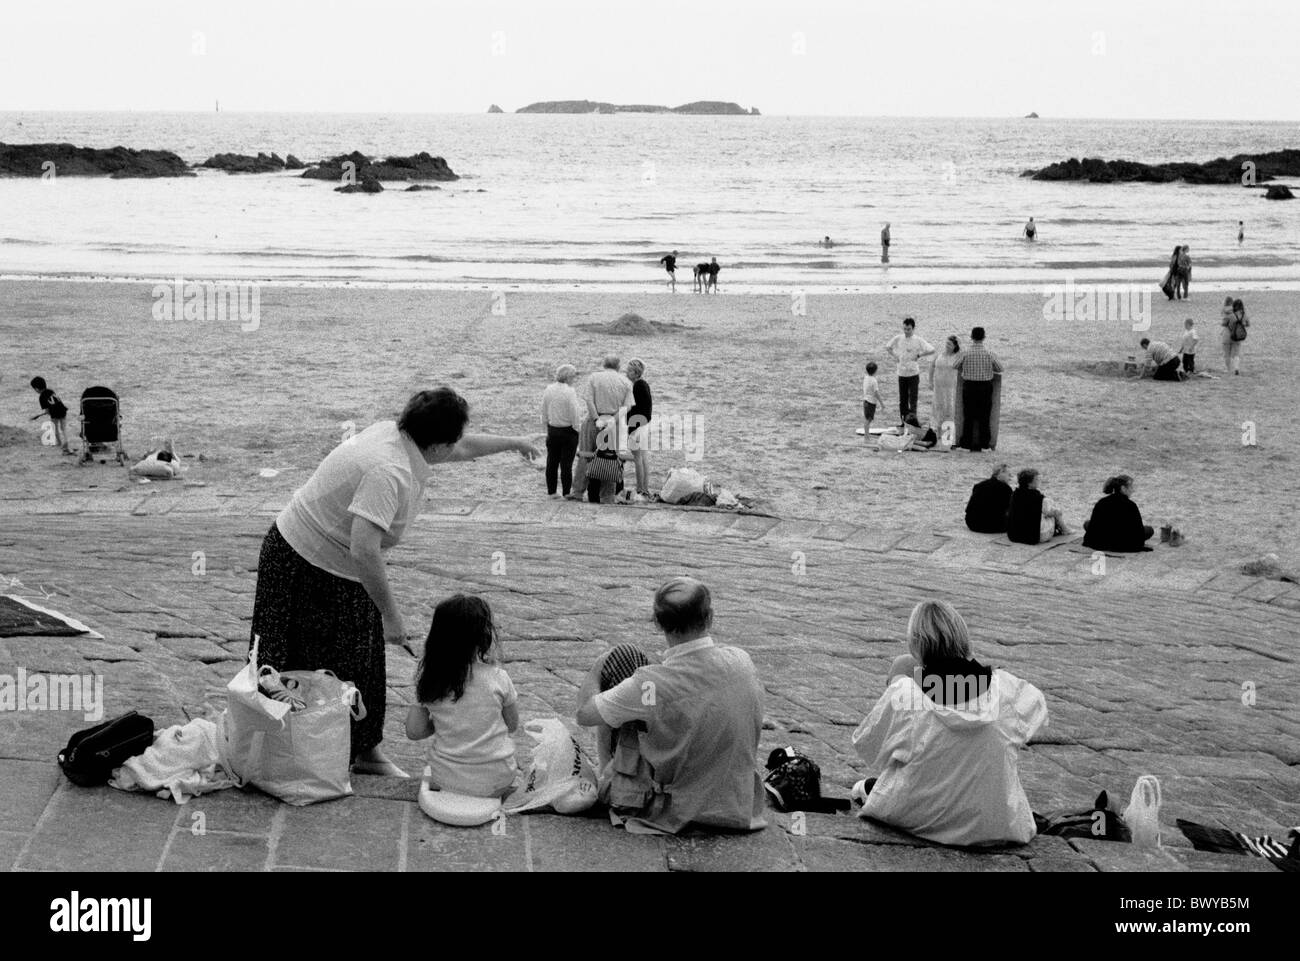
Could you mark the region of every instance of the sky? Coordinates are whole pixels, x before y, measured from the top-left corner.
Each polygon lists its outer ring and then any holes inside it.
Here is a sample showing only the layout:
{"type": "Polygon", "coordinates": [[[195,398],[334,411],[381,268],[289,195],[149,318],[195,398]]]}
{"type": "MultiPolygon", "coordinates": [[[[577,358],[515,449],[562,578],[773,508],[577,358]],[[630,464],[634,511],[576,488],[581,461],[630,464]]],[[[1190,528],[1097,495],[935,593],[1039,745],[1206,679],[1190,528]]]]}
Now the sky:
{"type": "Polygon", "coordinates": [[[701,99],[729,100],[776,115],[927,116],[1097,118],[1300,120],[1300,4],[1292,0],[756,0],[606,0],[597,3],[548,0],[61,0],[57,3],[5,3],[0,20],[0,110],[209,111],[218,99],[226,111],[483,113],[492,102],[509,111],[538,100],[579,99],[674,105],[701,99]]]}

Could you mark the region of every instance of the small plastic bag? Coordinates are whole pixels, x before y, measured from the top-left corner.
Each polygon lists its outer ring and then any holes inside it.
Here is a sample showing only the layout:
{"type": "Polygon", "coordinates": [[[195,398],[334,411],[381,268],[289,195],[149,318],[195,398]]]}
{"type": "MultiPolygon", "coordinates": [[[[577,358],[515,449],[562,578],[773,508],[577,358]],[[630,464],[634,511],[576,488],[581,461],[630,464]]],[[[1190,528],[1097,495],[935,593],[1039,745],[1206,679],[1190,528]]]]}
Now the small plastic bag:
{"type": "Polygon", "coordinates": [[[1145,775],[1138,778],[1132,793],[1129,806],[1125,809],[1122,816],[1125,823],[1131,831],[1133,843],[1142,847],[1155,848],[1161,847],[1159,812],[1161,801],[1160,786],[1157,777],[1145,775]]]}

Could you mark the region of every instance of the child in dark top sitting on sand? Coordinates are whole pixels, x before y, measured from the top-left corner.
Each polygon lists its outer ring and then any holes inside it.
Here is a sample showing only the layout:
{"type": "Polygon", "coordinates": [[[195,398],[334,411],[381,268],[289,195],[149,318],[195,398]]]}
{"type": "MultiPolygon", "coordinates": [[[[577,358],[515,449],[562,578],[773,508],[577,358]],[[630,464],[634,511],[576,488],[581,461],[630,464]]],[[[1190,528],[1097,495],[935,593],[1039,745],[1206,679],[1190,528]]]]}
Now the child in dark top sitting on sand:
{"type": "Polygon", "coordinates": [[[65,422],[68,411],[66,406],[52,389],[48,388],[45,380],[37,375],[30,382],[30,386],[39,394],[38,401],[42,410],[30,419],[35,420],[47,414],[53,427],[56,441],[61,447],[62,453],[67,454],[73,453],[68,444],[65,422]]]}
{"type": "Polygon", "coordinates": [[[1008,539],[1016,543],[1037,544],[1059,534],[1071,533],[1064,523],[1062,510],[1039,490],[1040,472],[1031,468],[1020,471],[1017,477],[1018,489],[1011,494],[1007,520],[1008,539]]]}
{"type": "Polygon", "coordinates": [[[965,512],[966,525],[970,530],[980,533],[1004,533],[1007,529],[1007,515],[1012,495],[1009,466],[1004,463],[996,466],[990,477],[974,485],[965,512]]]}

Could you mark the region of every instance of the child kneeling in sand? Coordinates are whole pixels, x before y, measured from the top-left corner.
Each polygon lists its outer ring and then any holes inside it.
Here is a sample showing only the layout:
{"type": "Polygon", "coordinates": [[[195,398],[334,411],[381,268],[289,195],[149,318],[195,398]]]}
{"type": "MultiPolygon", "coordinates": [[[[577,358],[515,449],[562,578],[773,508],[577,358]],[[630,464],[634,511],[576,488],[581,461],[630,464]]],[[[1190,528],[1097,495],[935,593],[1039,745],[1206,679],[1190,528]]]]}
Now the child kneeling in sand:
{"type": "Polygon", "coordinates": [[[894,660],[885,692],[852,736],[856,752],[879,774],[859,813],[938,843],[956,845],[1027,843],[1037,834],[1031,809],[1018,778],[1017,751],[1048,721],[1044,695],[1032,685],[1000,669],[991,669],[973,660],[967,624],[953,606],[941,601],[924,601],[913,609],[907,629],[909,653],[894,660]]]}
{"type": "Polygon", "coordinates": [[[490,606],[481,597],[459,594],[440,602],[435,610],[424,653],[415,675],[415,701],[408,710],[405,733],[413,740],[430,739],[426,752],[431,787],[474,797],[504,797],[512,791],[518,770],[514,757],[515,747],[511,734],[519,728],[517,693],[510,678],[498,661],[499,648],[490,606]]]}

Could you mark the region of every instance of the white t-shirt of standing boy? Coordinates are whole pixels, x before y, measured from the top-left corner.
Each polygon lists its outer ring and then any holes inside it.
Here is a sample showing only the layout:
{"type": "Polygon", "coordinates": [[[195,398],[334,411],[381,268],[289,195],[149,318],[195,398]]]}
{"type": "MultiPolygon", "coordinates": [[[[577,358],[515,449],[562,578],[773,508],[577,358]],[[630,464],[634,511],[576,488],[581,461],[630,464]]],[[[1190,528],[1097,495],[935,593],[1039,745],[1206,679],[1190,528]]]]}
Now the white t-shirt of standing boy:
{"type": "Polygon", "coordinates": [[[888,349],[898,357],[897,376],[901,378],[905,377],[920,376],[919,357],[934,352],[934,348],[923,339],[915,335],[909,337],[901,333],[894,336],[888,345],[888,349]]]}

